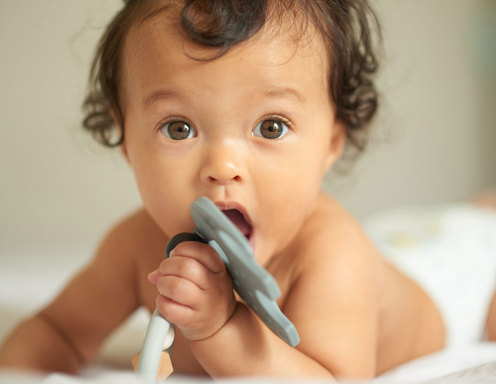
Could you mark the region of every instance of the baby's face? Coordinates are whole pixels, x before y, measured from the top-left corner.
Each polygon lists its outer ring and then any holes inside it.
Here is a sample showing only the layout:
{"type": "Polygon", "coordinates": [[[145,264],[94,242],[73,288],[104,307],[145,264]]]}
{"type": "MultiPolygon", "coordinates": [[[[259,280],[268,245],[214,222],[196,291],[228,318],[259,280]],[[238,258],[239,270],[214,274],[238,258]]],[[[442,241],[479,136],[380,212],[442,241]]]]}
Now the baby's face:
{"type": "Polygon", "coordinates": [[[263,31],[250,40],[235,47],[222,57],[207,62],[190,58],[212,57],[216,51],[200,47],[185,39],[166,14],[158,14],[132,30],[126,42],[123,59],[122,96],[125,125],[124,151],[134,172],[145,207],[167,236],[194,229],[189,209],[190,204],[200,196],[206,196],[225,210],[246,236],[254,248],[257,260],[261,263],[287,246],[314,207],[323,176],[340,152],[343,134],[335,122],[333,108],[328,89],[328,67],[326,51],[317,34],[305,36],[297,42],[287,28],[282,27],[279,32],[263,31]]]}

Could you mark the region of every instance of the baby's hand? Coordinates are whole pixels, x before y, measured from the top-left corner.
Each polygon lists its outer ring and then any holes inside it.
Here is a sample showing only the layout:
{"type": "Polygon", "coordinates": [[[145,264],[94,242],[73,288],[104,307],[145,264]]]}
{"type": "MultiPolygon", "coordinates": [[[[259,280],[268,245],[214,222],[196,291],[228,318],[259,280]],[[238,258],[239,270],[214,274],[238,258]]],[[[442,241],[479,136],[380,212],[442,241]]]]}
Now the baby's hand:
{"type": "Polygon", "coordinates": [[[216,333],[229,319],[234,311],[236,304],[232,286],[232,282],[223,262],[216,252],[207,244],[196,242],[182,242],[170,253],[170,257],[161,262],[160,267],[148,275],[148,280],[156,286],[159,294],[157,298],[156,305],[159,312],[164,318],[175,325],[187,339],[194,341],[206,339],[216,333]]]}

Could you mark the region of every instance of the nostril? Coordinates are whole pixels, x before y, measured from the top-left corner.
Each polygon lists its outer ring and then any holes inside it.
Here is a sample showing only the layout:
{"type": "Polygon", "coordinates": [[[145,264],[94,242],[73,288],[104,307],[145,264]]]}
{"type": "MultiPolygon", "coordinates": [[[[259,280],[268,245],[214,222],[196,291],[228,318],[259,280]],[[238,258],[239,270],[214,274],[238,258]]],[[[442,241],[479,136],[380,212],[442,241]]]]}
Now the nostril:
{"type": "Polygon", "coordinates": [[[211,183],[227,184],[231,182],[239,182],[241,181],[241,177],[239,176],[235,176],[234,178],[230,179],[219,179],[209,176],[208,178],[208,182],[211,183]]]}
{"type": "Polygon", "coordinates": [[[203,181],[210,184],[214,183],[225,184],[231,183],[235,181],[238,182],[242,180],[242,175],[241,170],[235,156],[230,156],[219,154],[219,156],[212,156],[205,158],[201,166],[200,176],[203,181]]]}
{"type": "Polygon", "coordinates": [[[242,179],[240,175],[236,174],[224,175],[219,175],[215,175],[214,176],[210,175],[207,176],[207,181],[210,183],[217,183],[224,184],[232,182],[240,182],[242,179]]]}

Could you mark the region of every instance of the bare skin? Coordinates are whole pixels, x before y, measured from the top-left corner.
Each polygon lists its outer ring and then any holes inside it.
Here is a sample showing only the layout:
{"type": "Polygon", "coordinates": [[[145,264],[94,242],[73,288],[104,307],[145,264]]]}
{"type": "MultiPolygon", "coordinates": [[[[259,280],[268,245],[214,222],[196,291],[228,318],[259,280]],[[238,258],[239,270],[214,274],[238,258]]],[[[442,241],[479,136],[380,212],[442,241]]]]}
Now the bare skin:
{"type": "MultiPolygon", "coordinates": [[[[441,349],[444,342],[444,328],[439,313],[427,295],[413,282],[384,261],[368,242],[355,221],[331,199],[321,194],[314,213],[305,224],[300,238],[295,239],[291,249],[298,254],[280,254],[270,260],[265,266],[279,284],[282,294],[278,303],[300,332],[302,343],[294,350],[281,342],[252,315],[248,316],[250,330],[243,334],[224,326],[225,330],[201,341],[192,343],[177,331],[172,357],[175,372],[188,374],[220,376],[258,373],[289,377],[332,376],[339,378],[370,378],[411,359],[441,349]],[[235,350],[239,342],[248,356],[241,355],[239,367],[233,368],[233,352],[227,366],[206,371],[208,356],[216,356],[216,347],[223,353],[230,347],[235,350]],[[314,230],[325,221],[342,222],[339,227],[332,225],[325,234],[314,230]],[[311,323],[299,318],[302,305],[313,318],[311,323]],[[327,330],[324,336],[333,342],[322,342],[321,326],[327,330]],[[327,252],[329,241],[335,244],[332,254],[327,252]]],[[[162,261],[164,246],[168,239],[143,209],[125,220],[112,231],[103,243],[92,264],[72,281],[61,296],[43,311],[44,315],[55,320],[71,342],[71,347],[42,319],[35,317],[22,325],[5,345],[1,356],[3,365],[29,367],[30,369],[76,371],[82,363],[75,355],[73,348],[88,361],[93,358],[106,335],[141,304],[152,311],[156,306],[157,290],[147,280],[147,274],[162,261]],[[25,337],[41,341],[39,348],[21,349],[16,347],[25,337]],[[60,356],[49,360],[40,359],[44,349],[60,351],[60,356]],[[92,302],[91,308],[68,304],[68,300],[79,303],[92,302]],[[75,317],[65,316],[70,306],[75,317]],[[114,265],[117,261],[120,267],[118,273],[114,265]]],[[[236,315],[247,312],[242,303],[237,303],[236,315]]]]}
{"type": "Polygon", "coordinates": [[[341,154],[345,133],[335,115],[328,88],[329,65],[321,53],[327,51],[311,27],[297,42],[290,30],[264,28],[258,35],[213,61],[197,61],[190,56],[209,56],[213,53],[186,40],[167,16],[167,11],[141,23],[129,33],[123,56],[122,95],[126,131],[122,151],[134,173],[145,208],[126,219],[108,233],[94,259],[41,314],[22,324],[9,338],[0,353],[0,364],[36,369],[73,371],[94,357],[104,338],[138,307],[157,308],[163,316],[176,325],[177,334],[171,358],[177,373],[206,374],[212,377],[240,376],[311,377],[349,379],[368,379],[411,359],[443,348],[445,330],[439,312],[422,289],[383,260],[353,218],[330,197],[321,192],[321,180],[341,154]],[[168,239],[177,233],[194,229],[188,206],[199,196],[207,196],[222,209],[234,209],[246,216],[244,227],[258,263],[272,274],[282,289],[278,304],[298,330],[302,343],[292,349],[276,336],[233,294],[231,280],[217,254],[205,244],[181,243],[166,261],[163,256],[168,239]],[[268,124],[280,129],[278,136],[264,129],[268,124]]]}

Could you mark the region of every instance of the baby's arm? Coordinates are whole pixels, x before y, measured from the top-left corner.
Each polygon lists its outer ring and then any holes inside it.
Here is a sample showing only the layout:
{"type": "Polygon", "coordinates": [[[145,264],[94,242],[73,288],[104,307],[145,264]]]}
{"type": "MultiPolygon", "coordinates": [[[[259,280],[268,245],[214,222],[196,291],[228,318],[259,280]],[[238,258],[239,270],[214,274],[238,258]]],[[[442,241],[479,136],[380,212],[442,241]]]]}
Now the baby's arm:
{"type": "MultiPolygon", "coordinates": [[[[331,377],[362,378],[373,377],[375,369],[377,314],[375,253],[354,223],[330,231],[310,231],[304,243],[292,248],[293,255],[281,264],[294,263],[289,291],[283,299],[282,306],[285,313],[295,324],[300,334],[301,342],[296,348],[291,348],[272,332],[241,302],[235,303],[234,313],[230,311],[232,300],[227,292],[231,288],[226,285],[225,294],[208,287],[219,288],[221,276],[213,267],[204,268],[191,260],[211,260],[209,246],[196,243],[184,243],[178,246],[174,255],[162,263],[161,268],[150,275],[152,283],[156,284],[161,296],[158,307],[163,315],[173,321],[188,340],[192,353],[209,375],[215,377],[254,375],[258,376],[295,377],[331,377]]],[[[321,228],[330,223],[315,226],[321,228]]]]}
{"type": "Polygon", "coordinates": [[[239,303],[230,321],[211,338],[192,344],[192,351],[204,368],[213,376],[238,375],[274,376],[283,377],[330,377],[352,379],[356,378],[365,379],[375,375],[376,353],[377,306],[375,273],[376,267],[368,247],[359,245],[363,240],[346,234],[349,245],[342,239],[322,235],[321,239],[314,238],[304,254],[294,255],[303,261],[295,272],[295,280],[283,307],[284,312],[297,328],[302,342],[295,348],[291,348],[267,329],[244,305],[239,303]]]}
{"type": "Polygon", "coordinates": [[[44,371],[54,371],[75,372],[95,355],[103,339],[139,305],[135,288],[135,270],[131,253],[133,248],[128,246],[134,219],[129,219],[113,229],[103,241],[91,263],[74,277],[54,301],[31,318],[20,324],[9,336],[0,350],[0,367],[44,371]]]}

